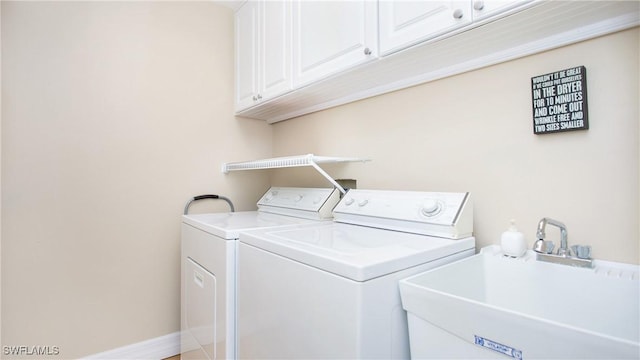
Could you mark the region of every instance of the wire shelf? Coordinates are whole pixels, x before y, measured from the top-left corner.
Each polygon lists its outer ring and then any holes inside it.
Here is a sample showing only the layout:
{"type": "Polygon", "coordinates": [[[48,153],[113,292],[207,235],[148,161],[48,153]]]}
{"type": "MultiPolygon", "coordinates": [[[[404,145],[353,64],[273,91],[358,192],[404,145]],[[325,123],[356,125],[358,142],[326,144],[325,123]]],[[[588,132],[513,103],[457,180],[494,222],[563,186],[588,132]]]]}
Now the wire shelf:
{"type": "Polygon", "coordinates": [[[297,167],[312,166],[326,178],[343,193],[346,192],[336,181],[317,165],[319,164],[353,162],[365,162],[371,160],[351,157],[339,157],[317,156],[310,154],[304,155],[281,157],[250,161],[239,162],[223,163],[222,168],[222,173],[227,173],[231,171],[267,169],[284,168],[297,167]]]}

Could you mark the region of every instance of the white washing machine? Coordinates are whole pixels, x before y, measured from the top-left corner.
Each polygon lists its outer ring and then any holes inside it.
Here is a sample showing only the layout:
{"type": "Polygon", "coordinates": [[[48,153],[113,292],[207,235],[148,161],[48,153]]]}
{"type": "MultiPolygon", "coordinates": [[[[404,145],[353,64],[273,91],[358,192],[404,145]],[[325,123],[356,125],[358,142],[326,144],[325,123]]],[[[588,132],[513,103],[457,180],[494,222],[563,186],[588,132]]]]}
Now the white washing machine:
{"type": "Polygon", "coordinates": [[[473,219],[472,203],[468,193],[435,193],[363,190],[350,190],[334,209],[334,222],[284,229],[265,229],[243,232],[240,236],[238,259],[238,359],[408,359],[410,355],[406,314],[402,307],[398,285],[400,279],[475,254],[475,240],[472,235],[473,219]]]}
{"type": "Polygon", "coordinates": [[[332,210],[339,200],[339,192],[335,189],[301,188],[286,188],[272,187],[258,202],[258,211],[184,215],[182,226],[182,261],[181,295],[181,359],[234,359],[236,355],[236,271],[237,239],[242,231],[251,229],[280,228],[299,226],[304,224],[324,222],[332,216],[332,210]]]}

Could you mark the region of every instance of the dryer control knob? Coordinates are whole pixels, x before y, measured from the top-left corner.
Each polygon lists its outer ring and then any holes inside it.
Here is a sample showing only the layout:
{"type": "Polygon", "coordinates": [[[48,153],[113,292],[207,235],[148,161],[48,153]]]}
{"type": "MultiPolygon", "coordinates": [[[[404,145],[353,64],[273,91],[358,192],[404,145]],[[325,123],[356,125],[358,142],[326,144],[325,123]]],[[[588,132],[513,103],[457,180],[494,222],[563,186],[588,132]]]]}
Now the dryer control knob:
{"type": "Polygon", "coordinates": [[[349,197],[350,198],[346,198],[344,203],[345,203],[346,206],[348,206],[352,205],[355,201],[353,198],[349,197]]]}
{"type": "Polygon", "coordinates": [[[441,207],[440,203],[435,200],[431,199],[427,199],[429,200],[424,201],[421,208],[421,214],[425,216],[430,217],[437,215],[440,211],[441,207]]]}
{"type": "Polygon", "coordinates": [[[368,204],[368,200],[366,199],[364,200],[363,200],[359,202],[358,201],[358,205],[359,207],[363,207],[368,204]]]}

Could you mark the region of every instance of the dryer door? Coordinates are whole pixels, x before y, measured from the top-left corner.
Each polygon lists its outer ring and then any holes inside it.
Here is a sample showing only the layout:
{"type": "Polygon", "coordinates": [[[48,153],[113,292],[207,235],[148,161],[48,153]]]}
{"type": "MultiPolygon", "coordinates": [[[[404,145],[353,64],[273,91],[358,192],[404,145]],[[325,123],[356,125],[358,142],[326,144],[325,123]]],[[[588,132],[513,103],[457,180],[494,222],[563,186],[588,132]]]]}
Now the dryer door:
{"type": "Polygon", "coordinates": [[[186,294],[186,323],[188,330],[206,353],[209,359],[216,360],[215,344],[216,334],[215,330],[216,314],[216,276],[196,263],[191,258],[187,258],[185,277],[184,281],[186,294]]]}

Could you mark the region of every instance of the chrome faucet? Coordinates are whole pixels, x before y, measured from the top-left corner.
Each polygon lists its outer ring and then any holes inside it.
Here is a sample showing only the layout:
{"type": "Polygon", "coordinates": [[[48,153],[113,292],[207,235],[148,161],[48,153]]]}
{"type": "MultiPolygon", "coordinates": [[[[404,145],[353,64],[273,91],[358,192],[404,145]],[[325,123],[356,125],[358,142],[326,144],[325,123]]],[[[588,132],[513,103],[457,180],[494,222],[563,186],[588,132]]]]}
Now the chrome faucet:
{"type": "Polygon", "coordinates": [[[567,234],[567,228],[562,222],[548,218],[544,218],[539,221],[536,234],[536,241],[532,249],[536,252],[536,259],[543,261],[557,263],[567,265],[590,268],[592,267],[592,259],[590,258],[591,250],[589,246],[573,245],[575,255],[573,257],[568,245],[567,234]],[[555,244],[550,241],[545,241],[546,236],[545,231],[547,224],[556,226],[560,229],[561,235],[561,242],[556,254],[551,254],[555,244]]]}
{"type": "Polygon", "coordinates": [[[549,247],[549,244],[547,243],[543,245],[545,237],[546,237],[545,230],[547,224],[556,226],[560,229],[561,235],[561,242],[560,246],[557,251],[557,255],[566,257],[571,256],[571,252],[568,246],[567,235],[567,231],[566,227],[562,222],[549,218],[544,218],[539,221],[537,230],[536,235],[537,240],[534,246],[534,251],[541,253],[549,253],[543,250],[549,247]]]}

